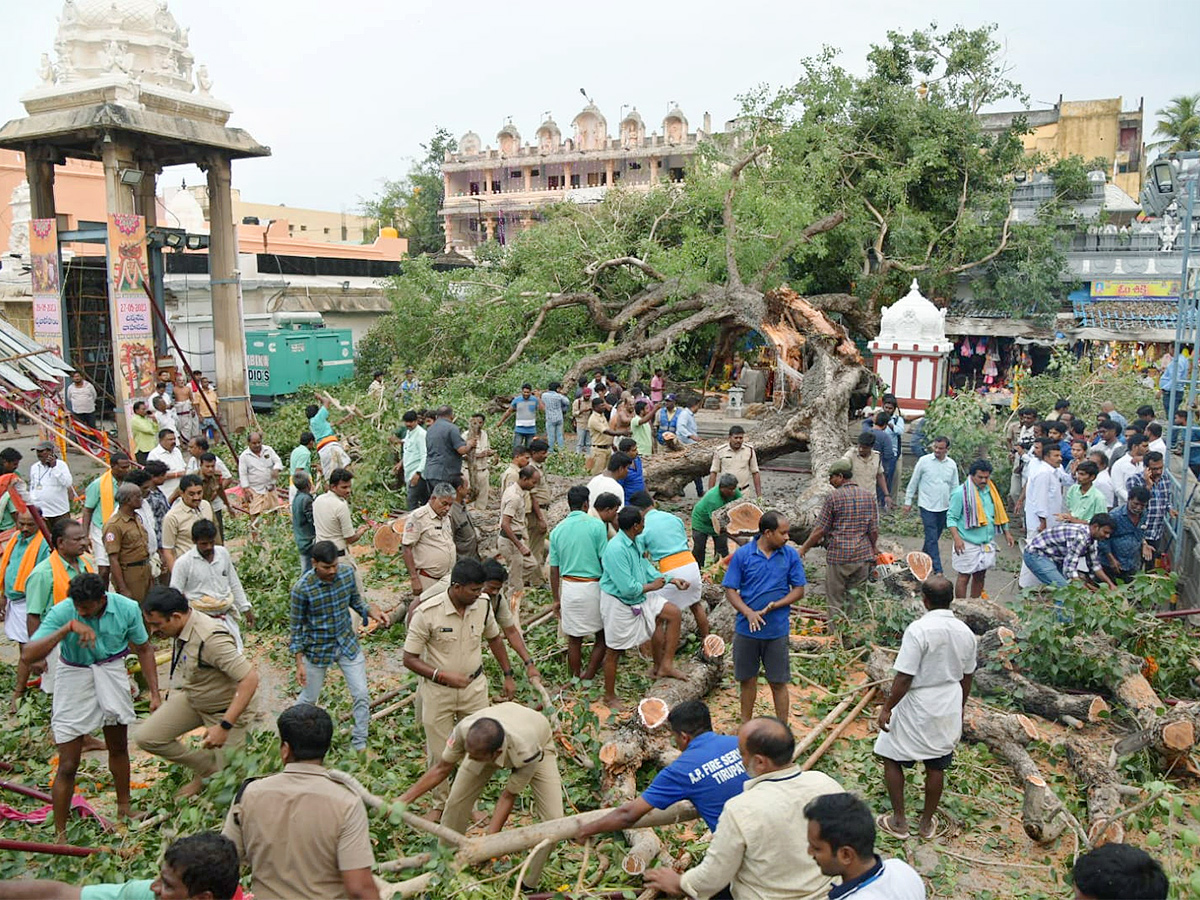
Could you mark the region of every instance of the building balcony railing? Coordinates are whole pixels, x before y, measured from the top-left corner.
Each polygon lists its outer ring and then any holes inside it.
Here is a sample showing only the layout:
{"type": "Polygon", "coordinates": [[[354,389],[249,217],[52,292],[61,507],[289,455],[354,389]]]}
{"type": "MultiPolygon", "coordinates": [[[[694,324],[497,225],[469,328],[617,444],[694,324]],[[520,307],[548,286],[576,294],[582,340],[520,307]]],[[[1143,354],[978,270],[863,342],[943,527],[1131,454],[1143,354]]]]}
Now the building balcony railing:
{"type": "MultiPolygon", "coordinates": [[[[447,194],[442,205],[447,208],[458,207],[465,209],[475,208],[479,201],[488,206],[500,202],[533,202],[548,203],[561,201],[572,191],[586,191],[609,187],[605,185],[582,185],[553,187],[533,185],[527,191],[523,186],[495,191],[453,191],[447,194]]],[[[662,175],[654,183],[647,177],[636,179],[619,179],[613,187],[630,188],[647,190],[655,185],[682,184],[684,179],[670,178],[662,175]]]]}

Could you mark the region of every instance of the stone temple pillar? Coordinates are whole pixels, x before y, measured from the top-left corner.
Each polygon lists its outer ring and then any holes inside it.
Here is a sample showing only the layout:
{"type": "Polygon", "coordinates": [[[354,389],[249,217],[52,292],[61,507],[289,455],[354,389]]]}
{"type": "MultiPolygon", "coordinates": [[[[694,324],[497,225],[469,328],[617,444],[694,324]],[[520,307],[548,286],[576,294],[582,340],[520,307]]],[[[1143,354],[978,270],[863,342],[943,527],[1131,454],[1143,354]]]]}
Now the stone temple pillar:
{"type": "Polygon", "coordinates": [[[206,167],[210,208],[210,236],[209,259],[216,366],[216,382],[220,399],[219,410],[226,428],[235,431],[250,426],[250,412],[246,360],[245,329],[238,281],[236,232],[233,217],[231,191],[231,164],[229,158],[221,154],[212,154],[206,167]]]}
{"type": "Polygon", "coordinates": [[[54,186],[55,176],[54,165],[48,150],[43,148],[30,148],[25,151],[26,178],[30,188],[31,219],[47,219],[56,217],[56,207],[54,195],[54,186]]]}

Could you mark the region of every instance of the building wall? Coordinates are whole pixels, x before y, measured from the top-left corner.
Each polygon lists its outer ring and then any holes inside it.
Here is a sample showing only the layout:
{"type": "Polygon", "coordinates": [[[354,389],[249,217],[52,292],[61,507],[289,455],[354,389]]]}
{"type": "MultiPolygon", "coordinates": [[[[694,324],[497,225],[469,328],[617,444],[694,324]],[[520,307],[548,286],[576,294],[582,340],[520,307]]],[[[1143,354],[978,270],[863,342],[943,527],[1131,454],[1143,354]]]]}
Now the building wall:
{"type": "Polygon", "coordinates": [[[1061,159],[1076,154],[1088,160],[1098,157],[1106,158],[1111,166],[1109,173],[1114,183],[1135,199],[1140,193],[1144,166],[1143,151],[1143,115],[1141,109],[1122,111],[1122,98],[1059,102],[1057,121],[1033,127],[1032,132],[1022,137],[1025,149],[1061,159]]]}
{"type": "MultiPolygon", "coordinates": [[[[102,222],[107,221],[103,166],[98,162],[70,159],[65,166],[56,166],[54,190],[60,230],[77,229],[82,221],[102,222]]],[[[9,204],[14,191],[25,179],[25,166],[23,153],[0,148],[0,253],[8,247],[12,226],[12,210],[9,204]]]]}
{"type": "MultiPolygon", "coordinates": [[[[352,213],[309,209],[278,204],[255,203],[243,200],[239,190],[233,189],[233,210],[235,222],[241,223],[244,218],[256,217],[264,227],[270,220],[286,220],[288,227],[288,236],[313,242],[362,244],[367,242],[376,230],[376,223],[374,219],[352,213]]],[[[201,186],[189,188],[207,218],[208,214],[207,189],[201,186]]]]}

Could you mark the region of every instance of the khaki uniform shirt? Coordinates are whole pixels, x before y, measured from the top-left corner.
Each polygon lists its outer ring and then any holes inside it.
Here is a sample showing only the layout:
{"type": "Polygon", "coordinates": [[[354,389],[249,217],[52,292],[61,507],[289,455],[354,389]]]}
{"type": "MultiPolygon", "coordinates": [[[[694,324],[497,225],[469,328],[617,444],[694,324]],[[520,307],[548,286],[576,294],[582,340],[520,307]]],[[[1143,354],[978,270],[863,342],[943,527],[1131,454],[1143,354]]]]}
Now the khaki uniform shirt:
{"type": "MultiPolygon", "coordinates": [[[[522,489],[519,484],[515,483],[507,488],[502,495],[499,514],[501,526],[505,515],[511,516],[511,531],[519,538],[523,539],[527,537],[527,531],[525,517],[529,492],[522,489]]],[[[507,535],[501,530],[500,535],[503,539],[507,535]]]]}
{"type": "Polygon", "coordinates": [[[494,598],[486,592],[481,593],[480,601],[490,603],[497,625],[503,630],[516,624],[509,602],[501,590],[494,598]]]}
{"type": "Polygon", "coordinates": [[[440,517],[426,504],[407,515],[401,546],[411,547],[416,567],[437,580],[451,572],[457,558],[457,553],[453,538],[453,529],[450,514],[440,517]]]}
{"type": "Polygon", "coordinates": [[[418,656],[431,667],[468,676],[482,668],[482,643],[500,635],[500,630],[489,603],[480,599],[459,615],[446,591],[423,601],[413,614],[404,645],[404,651],[418,656]]]}
{"type": "Polygon", "coordinates": [[[587,428],[591,435],[593,447],[604,448],[611,448],[613,441],[613,436],[605,432],[611,429],[608,420],[603,413],[593,411],[588,419],[587,428]]]}
{"type": "MultiPolygon", "coordinates": [[[[548,483],[544,466],[535,462],[529,464],[540,472],[540,479],[529,493],[532,502],[546,509],[553,501],[553,495],[550,487],[548,483]]],[[[532,512],[532,503],[528,507],[528,511],[532,512]]]]}
{"type": "Polygon", "coordinates": [[[823,794],[840,793],[843,789],[835,780],[820,772],[801,772],[794,765],[747,780],[742,793],[727,800],[703,862],[683,874],[680,887],[690,897],[709,897],[728,884],[735,900],[815,900],[827,897],[832,878],[823,875],[808,853],[804,840],[781,840],[781,836],[804,834],[808,826],[803,810],[808,802],[823,794]]]}
{"type": "Polygon", "coordinates": [[[456,724],[448,739],[441,761],[456,765],[466,758],[465,746],[468,730],[481,718],[492,718],[501,724],[505,734],[498,756],[492,764],[498,768],[512,770],[504,789],[515,795],[527,786],[535,773],[536,765],[547,752],[554,752],[552,731],[549,721],[540,713],[514,702],[505,702],[481,710],[462,719],[456,724]]]}
{"type": "Polygon", "coordinates": [[[211,504],[203,499],[197,508],[188,507],[181,499],[176,501],[163,519],[163,548],[174,551],[176,558],[194,547],[191,531],[194,524],[201,520],[216,521],[211,504]]]}
{"type": "MultiPolygon", "coordinates": [[[[515,464],[510,463],[502,474],[500,484],[500,491],[502,496],[507,489],[512,485],[517,484],[519,477],[519,469],[515,464]]],[[[525,513],[532,512],[532,501],[531,492],[525,492],[525,513]]]]}
{"type": "MultiPolygon", "coordinates": [[[[223,713],[229,706],[240,682],[253,670],[253,666],[237,648],[233,637],[221,622],[201,612],[192,611],[185,626],[173,643],[170,680],[172,689],[186,693],[190,706],[198,712],[212,714],[223,713]]],[[[246,710],[247,714],[254,706],[253,698],[246,710]]]]}
{"type": "Polygon", "coordinates": [[[742,447],[736,451],[727,444],[715,451],[709,473],[719,475],[732,474],[737,477],[739,489],[744,490],[752,484],[752,476],[760,471],[755,450],[747,444],[743,443],[742,447]]]}
{"type": "Polygon", "coordinates": [[[877,483],[877,476],[884,473],[881,461],[881,455],[879,451],[873,449],[865,460],[860,454],[857,447],[852,447],[841,458],[851,463],[852,469],[852,479],[854,483],[870,492],[874,490],[877,483]]]}
{"type": "Polygon", "coordinates": [[[104,545],[109,558],[115,560],[119,565],[124,566],[146,560],[149,556],[149,540],[147,531],[137,512],[126,514],[119,508],[104,525],[104,545]]]}
{"type": "Polygon", "coordinates": [[[259,900],[326,900],[346,897],[341,872],[369,868],[375,864],[364,803],[351,789],[332,780],[320,764],[290,763],[278,774],[249,782],[229,811],[222,833],[236,845],[240,857],[252,870],[252,891],[259,900]]]}

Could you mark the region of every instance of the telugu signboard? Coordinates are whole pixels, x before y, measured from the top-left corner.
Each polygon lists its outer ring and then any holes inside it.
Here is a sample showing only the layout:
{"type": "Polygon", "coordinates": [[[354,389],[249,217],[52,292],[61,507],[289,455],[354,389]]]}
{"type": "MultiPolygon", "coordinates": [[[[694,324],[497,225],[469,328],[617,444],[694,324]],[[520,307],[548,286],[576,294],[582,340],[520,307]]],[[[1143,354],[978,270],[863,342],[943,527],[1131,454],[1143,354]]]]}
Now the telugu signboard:
{"type": "Polygon", "coordinates": [[[1180,280],[1150,280],[1133,282],[1115,281],[1095,281],[1091,283],[1091,297],[1128,298],[1178,298],[1180,294],[1180,280]]]}
{"type": "MultiPolygon", "coordinates": [[[[129,422],[134,400],[148,398],[154,391],[156,375],[153,336],[153,323],[149,297],[144,287],[149,281],[145,222],[142,216],[125,214],[110,214],[108,225],[109,298],[113,342],[117,368],[115,383],[118,406],[125,414],[125,423],[129,422]]],[[[127,433],[131,445],[133,436],[127,433]]]]}
{"type": "Polygon", "coordinates": [[[63,356],[63,320],[60,295],[61,273],[56,219],[35,219],[30,222],[30,242],[32,293],[33,337],[41,345],[53,349],[56,354],[63,356]]]}

